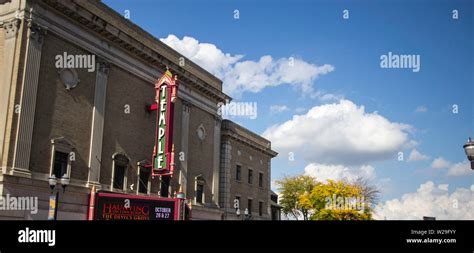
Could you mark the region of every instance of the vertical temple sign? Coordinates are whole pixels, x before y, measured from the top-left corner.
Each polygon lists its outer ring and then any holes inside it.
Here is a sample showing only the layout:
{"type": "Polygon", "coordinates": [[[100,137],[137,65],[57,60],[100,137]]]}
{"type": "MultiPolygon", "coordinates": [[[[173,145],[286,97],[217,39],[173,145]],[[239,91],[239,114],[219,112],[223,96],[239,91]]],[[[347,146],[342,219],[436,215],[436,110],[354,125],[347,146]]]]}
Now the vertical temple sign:
{"type": "Polygon", "coordinates": [[[167,100],[168,94],[167,89],[165,84],[160,87],[160,98],[158,112],[159,118],[158,123],[158,147],[156,161],[155,161],[158,167],[158,169],[162,169],[166,168],[166,156],[165,152],[166,138],[165,134],[166,132],[166,118],[167,100]]]}

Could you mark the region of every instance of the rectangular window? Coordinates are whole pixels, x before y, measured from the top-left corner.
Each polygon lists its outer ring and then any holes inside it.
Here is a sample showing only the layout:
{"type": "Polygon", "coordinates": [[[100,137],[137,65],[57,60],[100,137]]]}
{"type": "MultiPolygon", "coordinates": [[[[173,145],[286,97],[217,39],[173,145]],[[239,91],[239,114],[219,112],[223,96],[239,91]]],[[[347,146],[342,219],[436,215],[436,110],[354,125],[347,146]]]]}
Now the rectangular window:
{"type": "Polygon", "coordinates": [[[253,170],[249,169],[248,172],[248,183],[251,184],[253,183],[253,170]]]}
{"type": "Polygon", "coordinates": [[[201,203],[202,205],[203,201],[204,185],[202,184],[197,184],[196,193],[196,201],[197,203],[201,203]]]}
{"type": "Polygon", "coordinates": [[[115,164],[114,173],[114,177],[113,188],[123,190],[124,188],[124,180],[126,168],[126,166],[117,164],[115,164]]]}
{"type": "Polygon", "coordinates": [[[248,205],[247,206],[249,215],[252,214],[252,199],[248,199],[248,205]]]}
{"type": "Polygon", "coordinates": [[[239,181],[241,180],[241,167],[240,165],[236,165],[236,180],[239,181]]]}
{"type": "Polygon", "coordinates": [[[147,194],[148,192],[148,183],[150,175],[150,171],[151,170],[147,169],[140,168],[139,181],[139,192],[142,193],[147,194]]]}
{"type": "Polygon", "coordinates": [[[262,216],[263,214],[263,202],[260,201],[259,204],[259,216],[262,216]]]}
{"type": "Polygon", "coordinates": [[[65,174],[67,175],[68,158],[68,153],[61,152],[57,151],[55,151],[54,156],[54,160],[53,175],[57,178],[62,178],[65,174]]]}
{"type": "Polygon", "coordinates": [[[259,187],[263,187],[263,173],[259,173],[259,187]]]}

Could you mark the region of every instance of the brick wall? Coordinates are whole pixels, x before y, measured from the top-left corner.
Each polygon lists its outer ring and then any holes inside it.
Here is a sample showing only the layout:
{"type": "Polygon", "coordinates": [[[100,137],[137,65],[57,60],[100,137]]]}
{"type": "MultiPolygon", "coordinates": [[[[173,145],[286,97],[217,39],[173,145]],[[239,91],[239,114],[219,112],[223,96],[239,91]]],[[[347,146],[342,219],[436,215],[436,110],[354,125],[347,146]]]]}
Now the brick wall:
{"type": "Polygon", "coordinates": [[[50,173],[51,143],[51,139],[63,136],[73,143],[75,150],[75,160],[72,165],[71,175],[71,179],[87,180],[88,174],[88,163],[91,131],[92,113],[94,94],[94,89],[96,74],[95,72],[89,72],[85,69],[76,69],[79,77],[80,81],[76,88],[68,91],[59,79],[58,70],[55,65],[55,56],[66,51],[69,54],[87,54],[89,53],[67,42],[53,34],[49,33],[45,38],[42,55],[38,85],[38,89],[36,105],[30,167],[33,172],[50,173]]]}

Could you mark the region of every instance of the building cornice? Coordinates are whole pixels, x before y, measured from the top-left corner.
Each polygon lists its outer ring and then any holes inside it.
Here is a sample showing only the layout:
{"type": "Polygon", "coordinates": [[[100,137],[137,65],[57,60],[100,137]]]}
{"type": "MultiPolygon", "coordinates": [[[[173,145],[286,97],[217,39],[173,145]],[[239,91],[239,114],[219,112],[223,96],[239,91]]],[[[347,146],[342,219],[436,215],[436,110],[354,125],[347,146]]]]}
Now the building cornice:
{"type": "Polygon", "coordinates": [[[217,102],[223,102],[230,100],[229,96],[222,92],[222,81],[217,78],[177,52],[144,30],[123,17],[99,1],[75,1],[43,0],[42,4],[86,27],[89,31],[97,34],[118,46],[123,50],[139,58],[148,65],[151,65],[160,69],[165,69],[167,65],[173,73],[177,74],[180,80],[193,85],[199,91],[217,102]],[[179,65],[180,58],[186,59],[183,67],[179,65]]]}
{"type": "Polygon", "coordinates": [[[223,120],[221,125],[223,126],[221,130],[222,136],[230,138],[237,141],[250,147],[258,150],[273,158],[279,154],[271,148],[271,142],[262,137],[239,125],[229,120],[223,120]]]}

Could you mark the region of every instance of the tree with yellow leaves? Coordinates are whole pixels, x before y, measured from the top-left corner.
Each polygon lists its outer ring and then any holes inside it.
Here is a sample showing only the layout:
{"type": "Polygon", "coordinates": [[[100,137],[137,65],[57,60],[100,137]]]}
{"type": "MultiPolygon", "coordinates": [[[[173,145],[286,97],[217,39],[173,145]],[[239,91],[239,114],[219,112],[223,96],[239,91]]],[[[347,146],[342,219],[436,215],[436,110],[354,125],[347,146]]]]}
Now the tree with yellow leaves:
{"type": "Polygon", "coordinates": [[[302,216],[303,220],[308,220],[310,214],[308,209],[300,204],[299,201],[300,196],[307,192],[311,192],[312,190],[318,183],[313,177],[304,175],[292,177],[286,177],[281,180],[276,181],[276,183],[279,187],[278,189],[280,193],[280,199],[279,203],[282,207],[282,211],[285,215],[293,217],[298,221],[302,216]]]}
{"type": "Polygon", "coordinates": [[[343,181],[338,181],[328,180],[327,183],[321,183],[316,185],[311,192],[303,194],[299,197],[299,203],[302,207],[314,211],[310,218],[310,219],[315,220],[368,220],[372,219],[372,214],[371,203],[367,202],[364,196],[364,188],[355,183],[351,184],[343,181]]]}
{"type": "Polygon", "coordinates": [[[361,178],[351,183],[342,180],[336,181],[328,179],[326,183],[317,182],[312,176],[304,176],[287,177],[276,183],[280,186],[281,202],[283,214],[290,214],[297,218],[298,213],[302,214],[305,220],[309,219],[314,220],[372,220],[373,205],[375,205],[378,199],[379,192],[375,187],[370,185],[367,180],[361,178]]]}

